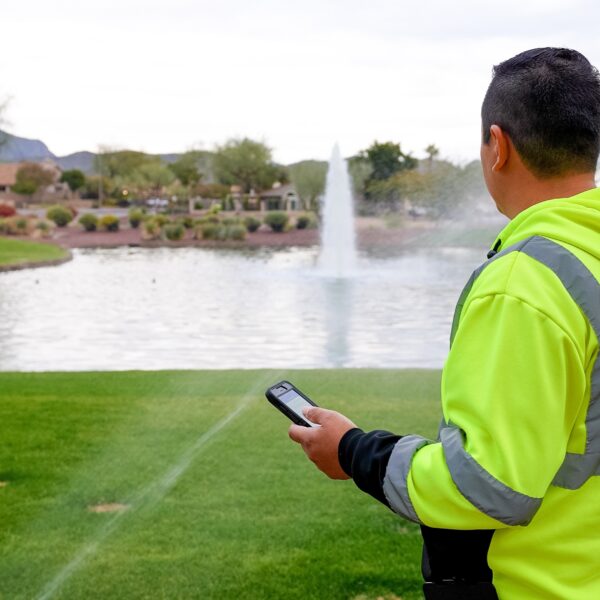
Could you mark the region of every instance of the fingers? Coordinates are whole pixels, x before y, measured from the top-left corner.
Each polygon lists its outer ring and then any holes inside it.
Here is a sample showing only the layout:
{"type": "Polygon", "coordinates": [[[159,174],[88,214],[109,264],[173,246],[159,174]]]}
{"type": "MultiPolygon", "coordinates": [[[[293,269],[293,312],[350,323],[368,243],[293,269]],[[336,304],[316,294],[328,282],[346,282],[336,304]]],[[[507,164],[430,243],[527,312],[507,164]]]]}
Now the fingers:
{"type": "Polygon", "coordinates": [[[305,443],[307,438],[307,434],[310,434],[310,428],[294,424],[289,427],[288,433],[289,437],[295,442],[301,444],[305,443]]]}
{"type": "Polygon", "coordinates": [[[311,422],[318,424],[322,424],[326,420],[330,413],[335,412],[330,410],[317,407],[306,407],[303,409],[303,413],[311,422]]]}

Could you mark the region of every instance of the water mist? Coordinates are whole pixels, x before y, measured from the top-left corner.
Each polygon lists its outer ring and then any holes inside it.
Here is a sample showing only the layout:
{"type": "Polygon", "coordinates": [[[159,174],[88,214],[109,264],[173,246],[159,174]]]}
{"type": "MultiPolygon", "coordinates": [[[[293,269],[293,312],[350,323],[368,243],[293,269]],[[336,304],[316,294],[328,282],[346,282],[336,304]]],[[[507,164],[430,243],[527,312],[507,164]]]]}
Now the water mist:
{"type": "Polygon", "coordinates": [[[349,175],[346,162],[341,156],[339,147],[336,143],[333,149],[327,175],[325,196],[323,200],[321,213],[323,223],[321,231],[321,251],[318,264],[321,271],[326,275],[338,278],[350,277],[354,272],[356,265],[356,248],[353,200],[349,175]]]}

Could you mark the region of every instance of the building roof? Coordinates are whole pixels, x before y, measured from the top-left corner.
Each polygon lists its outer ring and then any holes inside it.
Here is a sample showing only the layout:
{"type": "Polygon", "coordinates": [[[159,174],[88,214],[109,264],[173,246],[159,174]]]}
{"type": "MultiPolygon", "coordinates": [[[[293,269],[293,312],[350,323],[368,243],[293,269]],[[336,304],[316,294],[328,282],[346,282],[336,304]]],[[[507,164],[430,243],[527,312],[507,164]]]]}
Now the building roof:
{"type": "Polygon", "coordinates": [[[291,193],[298,195],[294,186],[292,183],[288,183],[269,190],[266,190],[260,193],[260,198],[281,198],[291,193]]]}
{"type": "Polygon", "coordinates": [[[19,163],[0,163],[0,186],[7,186],[9,187],[15,185],[16,181],[16,175],[20,165],[19,163]]]}

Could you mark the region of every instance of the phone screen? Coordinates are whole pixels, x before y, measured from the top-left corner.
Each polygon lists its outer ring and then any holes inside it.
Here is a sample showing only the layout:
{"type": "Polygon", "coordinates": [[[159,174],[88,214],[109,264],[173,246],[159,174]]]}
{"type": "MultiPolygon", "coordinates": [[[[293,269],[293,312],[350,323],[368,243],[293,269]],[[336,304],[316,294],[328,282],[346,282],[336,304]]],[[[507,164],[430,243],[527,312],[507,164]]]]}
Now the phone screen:
{"type": "Polygon", "coordinates": [[[296,414],[301,417],[312,426],[319,427],[319,425],[310,421],[302,412],[303,408],[307,406],[311,407],[312,405],[308,402],[294,390],[289,390],[278,398],[281,401],[296,414]]]}

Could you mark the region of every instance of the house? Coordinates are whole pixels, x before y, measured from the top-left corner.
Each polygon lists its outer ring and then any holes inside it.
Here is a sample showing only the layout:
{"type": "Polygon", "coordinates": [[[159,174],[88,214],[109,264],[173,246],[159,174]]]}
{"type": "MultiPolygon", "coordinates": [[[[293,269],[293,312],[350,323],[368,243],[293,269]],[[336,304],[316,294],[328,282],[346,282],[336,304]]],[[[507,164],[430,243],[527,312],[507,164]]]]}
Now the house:
{"type": "Polygon", "coordinates": [[[290,183],[286,184],[275,183],[272,189],[264,191],[260,194],[260,200],[261,210],[276,210],[293,211],[302,209],[300,198],[293,184],[290,183]]]}
{"type": "Polygon", "coordinates": [[[71,197],[67,183],[59,182],[63,171],[53,159],[45,159],[37,163],[41,168],[50,173],[52,180],[50,184],[40,189],[31,197],[20,195],[14,192],[12,188],[16,183],[17,173],[22,165],[26,164],[26,162],[14,163],[0,163],[0,201],[9,201],[20,205],[29,200],[36,202],[43,201],[59,201],[71,197]]]}
{"type": "Polygon", "coordinates": [[[11,191],[11,187],[16,184],[16,175],[20,165],[19,163],[0,163],[0,193],[8,193],[11,191]]]}

